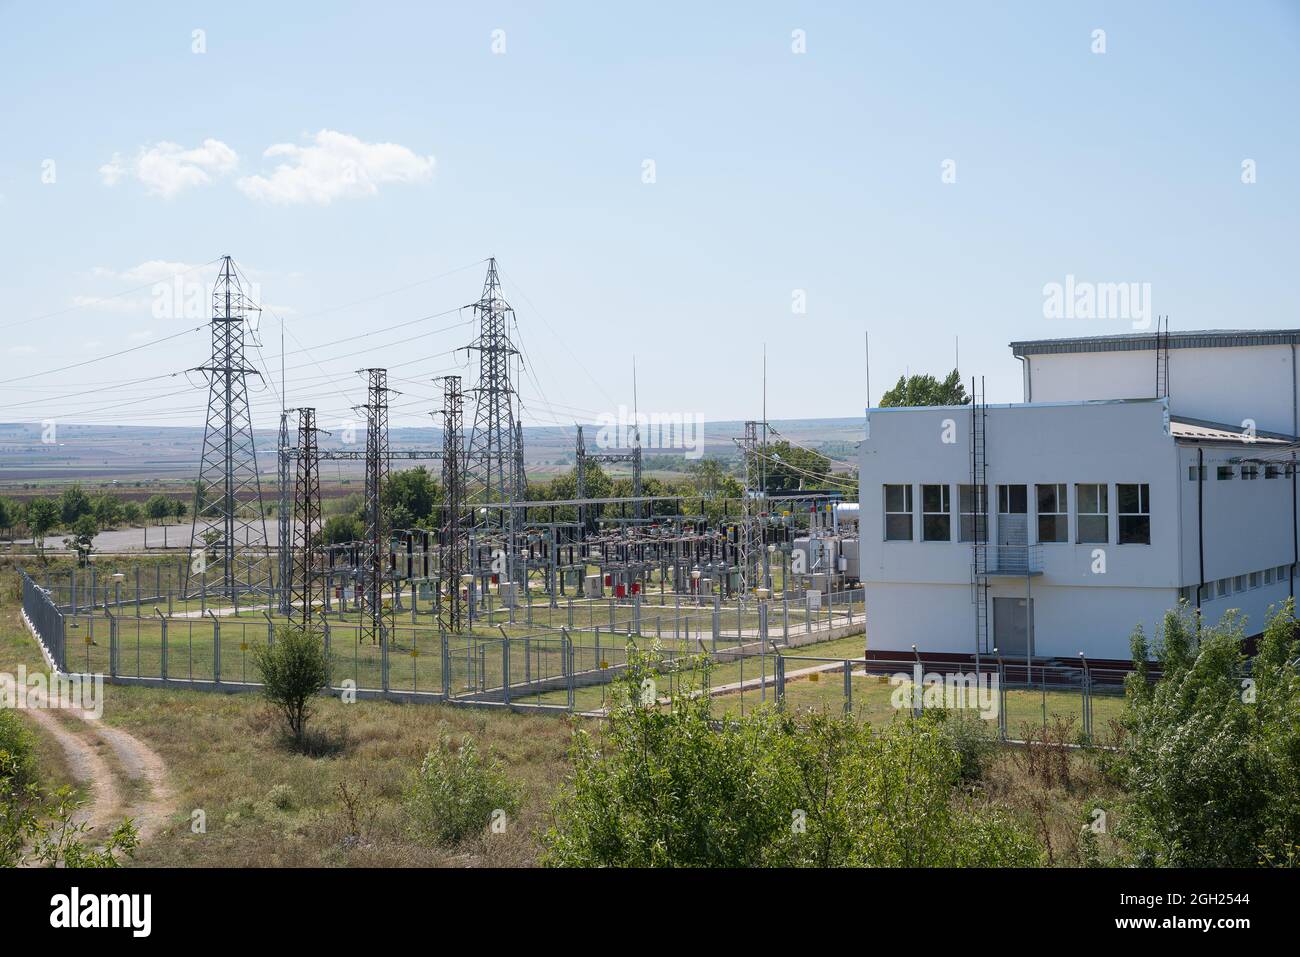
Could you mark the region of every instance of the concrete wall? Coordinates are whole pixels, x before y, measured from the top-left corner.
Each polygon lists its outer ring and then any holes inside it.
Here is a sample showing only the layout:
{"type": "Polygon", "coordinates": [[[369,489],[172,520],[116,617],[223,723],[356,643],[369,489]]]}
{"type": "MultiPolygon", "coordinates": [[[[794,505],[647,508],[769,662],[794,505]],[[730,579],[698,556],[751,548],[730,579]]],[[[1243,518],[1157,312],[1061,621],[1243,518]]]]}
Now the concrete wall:
{"type": "MultiPolygon", "coordinates": [[[[1139,621],[1150,624],[1175,603],[1183,572],[1178,448],[1166,430],[1164,403],[1153,401],[989,407],[986,440],[991,509],[996,513],[998,484],[1028,484],[1030,541],[1037,541],[1034,485],[1066,483],[1069,506],[1069,542],[1041,545],[1042,573],[1027,583],[1035,598],[1035,637],[1038,654],[1126,657],[1130,632],[1139,621]],[[1117,483],[1145,483],[1151,487],[1151,544],[1118,544],[1117,483]],[[1077,483],[1108,484],[1109,543],[1077,545],[1077,483]]],[[[970,591],[971,545],[957,541],[960,521],[958,485],[970,483],[970,408],[870,410],[867,437],[861,447],[860,573],[867,589],[868,643],[875,650],[908,650],[913,642],[923,651],[975,651],[975,614],[970,591]],[[921,542],[921,484],[950,484],[952,542],[921,542]],[[914,485],[914,541],[884,541],[883,485],[914,485]]],[[[1026,580],[995,579],[989,596],[1024,596],[1026,580]]],[[[992,515],[989,539],[997,541],[997,514],[992,515]]]]}
{"type": "MultiPolygon", "coordinates": [[[[1177,348],[1169,350],[1169,389],[1172,414],[1238,426],[1246,419],[1254,419],[1257,430],[1296,434],[1296,381],[1293,349],[1288,345],[1212,348],[1177,348]]],[[[1026,401],[1037,403],[1103,399],[1151,397],[1155,395],[1156,352],[1151,350],[1026,356],[1026,401]]]]}

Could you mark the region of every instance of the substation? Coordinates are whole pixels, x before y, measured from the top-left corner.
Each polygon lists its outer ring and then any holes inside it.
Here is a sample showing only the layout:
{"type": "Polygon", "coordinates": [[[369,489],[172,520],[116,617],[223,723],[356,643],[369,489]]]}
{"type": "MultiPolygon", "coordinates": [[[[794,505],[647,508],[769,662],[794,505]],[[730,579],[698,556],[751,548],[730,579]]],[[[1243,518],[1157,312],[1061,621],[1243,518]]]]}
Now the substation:
{"type": "Polygon", "coordinates": [[[496,260],[490,258],[480,298],[471,304],[477,336],[463,348],[478,355],[477,379],[470,385],[454,374],[437,378],[442,408],[428,410],[442,430],[440,448],[389,450],[387,369],[366,368],[365,448],[321,449],[316,409],[281,402],[275,516],[268,521],[250,412],[248,378],[262,375],[246,352],[247,317],[260,308],[246,294],[237,265],[224,256],[213,294],[210,357],[197,370],[208,379],[207,417],[187,556],[109,573],[90,567],[44,583],[24,575],[24,608],[49,657],[65,672],[102,672],[117,681],[235,690],[256,686],[250,650],[288,620],[320,629],[335,663],[334,689],[359,695],[458,701],[471,704],[590,710],[604,702],[604,687],[626,664],[629,645],[658,648],[666,660],[707,653],[715,668],[736,670],[741,682],[759,677],[754,696],[774,695],[782,666],[779,649],[861,634],[864,609],[858,578],[858,505],[833,487],[770,495],[765,489],[770,425],[750,420],[733,440],[744,464],[743,495],[733,499],[644,495],[640,427],[633,423],[625,447],[588,449],[581,425],[575,435],[575,497],[561,501],[528,499],[516,378],[522,354],[509,335],[515,313],[503,296],[496,260]],[[322,543],[321,465],[339,459],[364,465],[364,537],[357,542],[322,543]],[[433,528],[394,528],[384,490],[393,468],[418,461],[431,464],[442,485],[433,528]],[[601,499],[586,495],[588,470],[596,463],[631,468],[631,496],[601,499]]]}

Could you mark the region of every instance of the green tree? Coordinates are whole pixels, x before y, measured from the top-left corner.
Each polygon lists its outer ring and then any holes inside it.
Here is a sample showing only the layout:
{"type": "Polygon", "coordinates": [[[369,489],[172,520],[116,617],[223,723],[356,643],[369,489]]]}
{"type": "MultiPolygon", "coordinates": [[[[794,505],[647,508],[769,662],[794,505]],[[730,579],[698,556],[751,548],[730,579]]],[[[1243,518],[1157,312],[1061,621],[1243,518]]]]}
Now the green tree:
{"type": "Polygon", "coordinates": [[[60,515],[62,523],[67,526],[71,526],[76,520],[92,511],[91,499],[86,494],[78,483],[65,488],[60,498],[60,515]]]}
{"type": "Polygon", "coordinates": [[[132,501],[126,501],[122,506],[122,514],[123,518],[128,525],[133,526],[137,525],[143,520],[143,510],[139,503],[132,501]]]}
{"type": "Polygon", "coordinates": [[[144,506],[145,515],[156,523],[160,523],[172,514],[172,504],[163,494],[154,494],[147,499],[144,506]]]}
{"type": "Polygon", "coordinates": [[[391,474],[383,491],[383,499],[389,510],[404,509],[406,517],[401,525],[394,516],[390,517],[394,528],[407,527],[431,515],[440,498],[439,484],[424,465],[391,474]]]}
{"type": "Polygon", "coordinates": [[[26,522],[40,553],[44,555],[44,538],[58,523],[60,516],[59,506],[53,499],[45,498],[34,498],[28,502],[26,510],[26,522]]]}
{"type": "Polygon", "coordinates": [[[64,540],[64,546],[77,552],[78,566],[85,567],[93,548],[93,539],[99,532],[98,526],[93,515],[86,514],[79,517],[73,525],[72,535],[64,540]]]}
{"type": "Polygon", "coordinates": [[[261,676],[263,697],[281,714],[295,747],[302,749],[306,740],[306,726],[313,713],[310,701],[330,684],[331,666],[321,634],[316,629],[299,625],[282,625],[276,629],[274,643],[254,646],[254,659],[261,676]]]}
{"type": "Polygon", "coordinates": [[[7,532],[11,529],[14,523],[14,511],[13,503],[9,500],[4,498],[0,498],[0,528],[7,532]]]}
{"type": "Polygon", "coordinates": [[[321,541],[326,544],[335,544],[358,541],[364,536],[364,527],[356,515],[346,514],[332,516],[324,522],[321,532],[321,541]]]}
{"type": "Polygon", "coordinates": [[[173,502],[173,514],[178,521],[183,520],[187,514],[188,508],[186,500],[178,498],[173,502]]]}
{"type": "Polygon", "coordinates": [[[1127,683],[1123,726],[1129,737],[1118,770],[1129,799],[1118,818],[1116,831],[1140,866],[1183,867],[1239,867],[1265,862],[1295,862],[1300,844],[1300,807],[1294,798],[1300,791],[1300,680],[1294,664],[1300,654],[1293,600],[1271,611],[1254,661],[1245,669],[1242,622],[1230,613],[1215,627],[1202,626],[1185,604],[1165,616],[1159,636],[1150,645],[1139,627],[1131,642],[1135,669],[1127,683]],[[1160,672],[1154,682],[1147,660],[1153,655],[1160,672]]]}
{"type": "Polygon", "coordinates": [[[942,382],[929,374],[902,376],[895,385],[883,395],[880,401],[880,407],[918,406],[951,406],[968,404],[970,399],[965,390],[958,371],[954,369],[942,382]]]}
{"type": "Polygon", "coordinates": [[[783,439],[774,443],[769,443],[764,471],[764,481],[769,492],[792,491],[808,488],[824,488],[831,473],[831,463],[827,457],[817,452],[791,445],[789,441],[783,439]]]}
{"type": "Polygon", "coordinates": [[[100,528],[110,528],[116,526],[122,520],[123,510],[121,501],[117,496],[110,493],[103,493],[93,498],[93,514],[100,528]]]}

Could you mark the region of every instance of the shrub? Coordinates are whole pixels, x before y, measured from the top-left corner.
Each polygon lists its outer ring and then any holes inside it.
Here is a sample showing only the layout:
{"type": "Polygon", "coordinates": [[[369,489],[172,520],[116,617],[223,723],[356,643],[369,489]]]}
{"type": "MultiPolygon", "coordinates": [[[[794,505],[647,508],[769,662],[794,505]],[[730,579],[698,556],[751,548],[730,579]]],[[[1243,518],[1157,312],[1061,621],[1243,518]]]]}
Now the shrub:
{"type": "Polygon", "coordinates": [[[471,739],[467,735],[456,748],[448,735],[443,735],[436,746],[429,749],[407,791],[405,803],[413,834],[419,842],[453,845],[485,830],[498,810],[513,816],[519,805],[518,790],[494,759],[482,757],[471,739]]]}
{"type": "Polygon", "coordinates": [[[313,712],[311,699],[330,683],[330,664],[320,633],[313,628],[296,625],[284,625],[277,629],[273,644],[255,647],[254,658],[262,679],[264,697],[282,716],[295,747],[302,749],[305,741],[306,725],[313,712]]]}
{"type": "Polygon", "coordinates": [[[1241,623],[1230,615],[1214,628],[1203,627],[1184,610],[1167,614],[1153,650],[1162,672],[1159,681],[1146,681],[1148,646],[1140,628],[1132,638],[1136,674],[1127,685],[1124,727],[1131,741],[1116,770],[1130,797],[1116,828],[1140,866],[1227,867],[1286,861],[1300,840],[1300,731],[1300,681],[1295,662],[1300,653],[1292,599],[1268,620],[1249,674],[1245,670],[1241,623]]]}
{"type": "Polygon", "coordinates": [[[556,806],[556,823],[545,837],[547,864],[565,866],[979,866],[1024,865],[1038,861],[1038,850],[1028,836],[997,810],[976,811],[960,799],[962,757],[938,719],[900,717],[879,732],[851,716],[812,714],[795,717],[769,708],[718,724],[711,719],[707,659],[694,669],[699,681],[678,682],[667,705],[640,696],[639,689],[664,666],[657,655],[630,651],[628,669],[617,684],[603,740],[582,729],[575,734],[573,779],[556,806]]]}
{"type": "Polygon", "coordinates": [[[267,794],[266,802],[276,809],[283,811],[291,810],[295,803],[295,796],[291,785],[280,783],[273,786],[267,794]]]}

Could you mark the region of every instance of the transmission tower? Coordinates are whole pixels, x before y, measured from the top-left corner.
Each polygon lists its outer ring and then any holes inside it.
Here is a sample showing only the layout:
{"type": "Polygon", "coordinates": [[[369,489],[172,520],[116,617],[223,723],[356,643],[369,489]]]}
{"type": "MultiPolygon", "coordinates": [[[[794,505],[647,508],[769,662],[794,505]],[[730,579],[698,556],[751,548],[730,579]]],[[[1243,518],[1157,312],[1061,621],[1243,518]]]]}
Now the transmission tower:
{"type": "Polygon", "coordinates": [[[465,500],[465,464],[463,442],[463,399],[460,376],[447,376],[443,378],[444,392],[442,414],[443,443],[442,474],[443,500],[439,575],[440,579],[438,615],[440,628],[458,633],[462,625],[462,609],[460,593],[460,577],[462,573],[462,556],[465,550],[465,531],[462,514],[465,500]]]}
{"type": "Polygon", "coordinates": [[[314,604],[318,601],[323,612],[325,601],[326,582],[319,564],[318,542],[321,530],[321,508],[319,474],[319,454],[315,421],[315,410],[311,408],[299,408],[298,453],[294,508],[294,517],[297,522],[294,550],[298,558],[296,573],[293,577],[293,592],[292,605],[301,607],[301,619],[304,625],[310,624],[314,604]]]}
{"type": "Polygon", "coordinates": [[[758,423],[754,421],[746,421],[744,425],[745,431],[741,446],[745,471],[745,483],[742,518],[737,541],[738,549],[739,591],[743,598],[756,585],[755,576],[751,573],[756,565],[758,543],[755,516],[756,499],[762,482],[762,465],[760,458],[758,423]]]}
{"type": "MultiPolygon", "coordinates": [[[[480,352],[479,380],[475,391],[476,398],[474,422],[467,455],[467,499],[488,502],[498,502],[509,497],[513,484],[515,431],[514,400],[515,391],[511,381],[510,362],[518,353],[507,332],[514,317],[513,310],[502,296],[495,258],[491,258],[481,297],[472,307],[478,316],[479,335],[469,348],[480,352]]],[[[501,512],[485,513],[485,522],[500,520],[501,512]]]]}
{"type": "Polygon", "coordinates": [[[211,328],[211,356],[208,363],[193,370],[206,374],[209,386],[209,398],[199,476],[196,484],[186,591],[212,590],[213,585],[232,598],[242,591],[266,589],[269,571],[264,560],[267,537],[245,377],[260,374],[244,360],[245,320],[261,309],[244,294],[232,257],[224,256],[214,289],[211,328]]]}
{"type": "Polygon", "coordinates": [[[363,406],[367,420],[367,439],[365,465],[365,509],[366,521],[361,624],[359,638],[367,638],[377,643],[383,636],[383,586],[388,577],[385,566],[388,549],[386,518],[382,498],[389,471],[388,418],[388,389],[386,370],[381,368],[360,369],[369,376],[367,403],[363,406]]]}
{"type": "Polygon", "coordinates": [[[278,553],[278,608],[282,615],[289,615],[293,568],[292,551],[292,504],[289,426],[288,422],[289,414],[287,409],[281,410],[278,443],[277,470],[279,502],[277,511],[278,553]]]}

